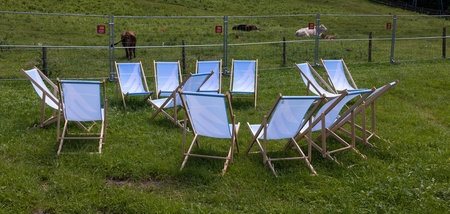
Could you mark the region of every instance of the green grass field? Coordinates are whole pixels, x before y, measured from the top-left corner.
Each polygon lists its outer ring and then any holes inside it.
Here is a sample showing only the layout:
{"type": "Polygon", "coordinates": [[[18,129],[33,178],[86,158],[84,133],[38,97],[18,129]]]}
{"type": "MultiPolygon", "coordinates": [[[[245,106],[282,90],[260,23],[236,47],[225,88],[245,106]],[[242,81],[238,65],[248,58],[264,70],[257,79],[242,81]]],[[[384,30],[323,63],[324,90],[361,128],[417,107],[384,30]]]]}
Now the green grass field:
{"type": "MultiPolygon", "coordinates": [[[[357,148],[367,156],[366,160],[349,150],[334,154],[342,166],[324,158],[314,149],[312,163],[319,175],[313,177],[303,161],[275,162],[278,178],[262,162],[261,154],[243,154],[252,136],[243,123],[260,123],[279,93],[286,95],[306,95],[305,87],[296,69],[264,70],[259,72],[259,97],[256,111],[249,100],[232,100],[233,109],[241,126],[238,137],[241,149],[225,175],[221,176],[222,160],[190,158],[184,170],[179,172],[183,131],[161,115],[153,121],[148,120],[155,110],[140,98],[127,98],[127,111],[123,110],[120,99],[115,98],[115,82],[107,82],[108,114],[107,138],[101,154],[89,154],[96,151],[99,143],[90,141],[67,141],[62,150],[68,154],[57,155],[56,124],[37,130],[26,129],[39,121],[40,101],[28,81],[1,81],[0,89],[0,213],[213,213],[301,213],[447,213],[450,208],[450,153],[449,149],[450,119],[448,112],[449,100],[450,63],[446,60],[420,60],[416,62],[403,62],[399,64],[373,63],[347,64],[359,88],[379,87],[397,79],[398,84],[376,102],[377,132],[383,139],[370,139],[378,148],[370,148],[357,143],[357,148]]],[[[97,3],[88,0],[77,3],[49,1],[26,2],[6,1],[0,10],[129,15],[255,15],[315,13],[344,14],[392,14],[409,13],[363,1],[282,1],[274,5],[272,1],[176,1],[135,1],[126,5],[125,1],[97,3]]],[[[52,77],[76,77],[107,76],[106,62],[97,59],[108,56],[98,51],[71,51],[73,55],[93,54],[88,62],[65,56],[62,49],[58,57],[53,57],[52,77]]],[[[2,78],[25,78],[17,71],[39,63],[32,51],[17,52],[3,49],[0,53],[0,73],[2,78]]],[[[272,51],[266,51],[258,45],[229,51],[243,58],[250,49],[249,59],[259,55],[262,68],[279,67],[281,62],[271,59],[272,51]]],[[[202,147],[194,151],[206,154],[226,155],[228,141],[201,138],[202,147]]],[[[142,60],[146,74],[152,74],[152,59],[170,59],[178,57],[178,50],[161,57],[150,50],[141,51],[138,60],[142,60]]],[[[417,45],[412,41],[404,52],[404,59],[423,59],[423,43],[417,45]]],[[[222,56],[213,51],[199,49],[192,53],[190,67],[195,59],[208,59],[222,56]]],[[[270,154],[280,156],[294,154],[293,150],[281,151],[285,141],[276,141],[269,144],[270,154]]],[[[359,62],[339,51],[344,45],[332,45],[323,55],[331,58],[348,57],[350,62],[359,62]]],[[[96,44],[74,36],[70,42],[83,45],[96,44]]],[[[23,42],[34,44],[46,37],[23,38],[23,42]]],[[[229,78],[224,76],[223,91],[228,90],[229,78]]],[[[304,62],[292,55],[289,63],[304,62]]],[[[300,46],[292,52],[304,54],[305,50],[300,46]]],[[[21,39],[9,33],[11,42],[21,39]]],[[[148,78],[149,87],[153,89],[153,78],[148,78]]],[[[337,145],[337,141],[329,138],[330,145],[337,145]]],[[[301,141],[302,148],[306,151],[306,141],[301,141]]],[[[316,68],[323,76],[324,68],[316,68]]]]}

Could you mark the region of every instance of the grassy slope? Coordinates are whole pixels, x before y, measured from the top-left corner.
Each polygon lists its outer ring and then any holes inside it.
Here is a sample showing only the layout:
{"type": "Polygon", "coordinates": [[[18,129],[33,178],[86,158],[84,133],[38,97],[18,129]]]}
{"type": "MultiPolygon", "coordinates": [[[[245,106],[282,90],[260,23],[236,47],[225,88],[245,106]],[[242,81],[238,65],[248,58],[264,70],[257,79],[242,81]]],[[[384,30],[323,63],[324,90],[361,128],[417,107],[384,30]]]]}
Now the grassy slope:
{"type": "MultiPolygon", "coordinates": [[[[379,86],[396,79],[401,83],[377,102],[378,133],[386,140],[373,140],[379,147],[375,149],[357,146],[368,157],[367,161],[348,151],[336,154],[337,158],[344,163],[342,167],[322,158],[314,151],[313,165],[320,175],[312,178],[304,163],[299,161],[280,162],[275,165],[281,177],[276,179],[261,163],[261,156],[256,154],[246,155],[240,152],[224,178],[219,175],[224,162],[191,158],[182,173],[177,170],[181,163],[180,150],[182,131],[161,117],[154,121],[147,120],[153,111],[139,99],[128,99],[128,112],[121,111],[120,101],[114,98],[114,84],[108,83],[108,97],[110,104],[108,119],[108,138],[102,155],[88,155],[88,151],[95,151],[96,144],[91,142],[64,145],[64,150],[75,153],[56,157],[55,125],[40,130],[26,131],[26,127],[38,121],[39,101],[28,82],[0,82],[1,97],[0,148],[0,212],[137,212],[176,212],[182,210],[188,212],[301,212],[419,212],[443,213],[449,210],[449,151],[448,144],[450,119],[448,115],[449,67],[447,60],[396,64],[362,64],[349,67],[359,87],[379,86]]],[[[102,1],[101,5],[88,1],[77,3],[62,1],[7,1],[0,6],[1,10],[126,15],[243,15],[321,13],[345,14],[378,13],[402,13],[397,10],[359,1],[318,1],[314,3],[287,1],[274,5],[272,1],[232,1],[179,1],[154,2],[142,1],[102,1]]],[[[239,122],[259,123],[278,93],[286,95],[304,95],[305,91],[296,70],[260,71],[260,97],[257,111],[253,110],[248,102],[233,101],[233,106],[239,122]]],[[[241,148],[245,148],[251,136],[244,125],[239,133],[241,148]]],[[[209,144],[207,140],[201,145],[206,154],[211,148],[218,154],[223,154],[224,146],[209,144]]],[[[280,142],[270,148],[276,149],[282,146],[280,142]]]]}

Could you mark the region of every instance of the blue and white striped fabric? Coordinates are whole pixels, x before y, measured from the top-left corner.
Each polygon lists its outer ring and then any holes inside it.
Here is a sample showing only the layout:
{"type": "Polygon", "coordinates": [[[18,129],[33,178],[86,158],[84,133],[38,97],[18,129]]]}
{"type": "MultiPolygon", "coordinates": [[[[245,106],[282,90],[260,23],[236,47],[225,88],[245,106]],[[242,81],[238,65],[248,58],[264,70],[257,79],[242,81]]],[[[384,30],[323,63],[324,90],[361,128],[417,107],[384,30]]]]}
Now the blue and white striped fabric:
{"type": "MultiPolygon", "coordinates": [[[[283,96],[279,101],[271,117],[267,126],[267,139],[282,139],[295,137],[295,136],[299,131],[306,115],[312,104],[321,97],[315,96],[283,96]]],[[[250,125],[251,131],[253,135],[257,132],[261,125],[260,123],[256,125],[250,125]]],[[[263,128],[258,137],[260,139],[264,139],[264,130],[263,128]]]]}
{"type": "Polygon", "coordinates": [[[252,60],[234,60],[233,71],[233,81],[231,93],[255,93],[255,89],[256,67],[256,61],[252,60]]]}
{"type": "Polygon", "coordinates": [[[300,69],[302,74],[301,75],[302,79],[306,86],[308,85],[308,78],[310,83],[311,84],[315,86],[309,86],[309,90],[313,93],[319,96],[323,95],[326,97],[334,97],[338,95],[331,93],[322,88],[320,84],[315,80],[314,76],[311,71],[309,65],[306,63],[300,63],[302,64],[297,64],[298,68],[300,69]],[[316,89],[317,87],[317,91],[316,89]]]}
{"type": "MultiPolygon", "coordinates": [[[[44,90],[47,95],[51,97],[55,100],[58,100],[50,91],[45,84],[43,80],[36,69],[33,69],[25,71],[29,76],[30,77],[44,90]]],[[[46,98],[45,101],[45,103],[49,106],[54,109],[58,109],[58,104],[53,101],[52,99],[46,98]]],[[[33,87],[42,100],[44,92],[36,85],[31,81],[33,87]]]]}
{"type": "Polygon", "coordinates": [[[198,64],[198,69],[197,73],[211,73],[211,71],[214,71],[213,75],[204,83],[200,89],[200,92],[213,92],[217,93],[219,92],[220,84],[220,61],[199,61],[198,64]]]}
{"type": "Polygon", "coordinates": [[[101,107],[101,95],[100,82],[96,81],[61,81],[64,108],[63,109],[66,120],[71,121],[95,121],[103,119],[103,110],[101,107]]]}
{"type": "Polygon", "coordinates": [[[190,117],[193,129],[197,134],[204,136],[218,138],[232,138],[232,124],[229,123],[227,110],[226,103],[225,95],[221,94],[200,93],[185,92],[183,95],[183,99],[185,100],[190,117]]]}
{"type": "Polygon", "coordinates": [[[160,93],[160,95],[158,96],[165,97],[170,96],[175,89],[177,88],[180,83],[179,74],[180,74],[179,70],[179,66],[178,62],[156,62],[156,68],[157,88],[156,93],[160,93]]]}
{"type": "Polygon", "coordinates": [[[331,84],[333,84],[335,89],[338,91],[342,91],[347,90],[349,91],[354,90],[359,90],[354,88],[353,88],[348,81],[346,76],[345,73],[343,65],[341,60],[323,60],[323,63],[329,76],[331,80],[331,84]]]}
{"type": "Polygon", "coordinates": [[[143,79],[141,69],[141,64],[139,63],[117,63],[121,89],[123,94],[134,95],[141,95],[150,94],[153,92],[147,92],[144,87],[143,84],[143,79]]]}

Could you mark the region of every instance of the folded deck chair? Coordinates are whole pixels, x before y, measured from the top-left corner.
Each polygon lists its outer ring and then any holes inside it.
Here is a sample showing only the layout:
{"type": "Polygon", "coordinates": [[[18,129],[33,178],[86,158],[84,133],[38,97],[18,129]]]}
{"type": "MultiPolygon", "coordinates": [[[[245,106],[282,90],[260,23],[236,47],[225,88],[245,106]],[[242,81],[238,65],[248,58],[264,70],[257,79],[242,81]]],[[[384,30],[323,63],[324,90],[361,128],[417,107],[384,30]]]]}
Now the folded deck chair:
{"type": "Polygon", "coordinates": [[[150,120],[153,120],[160,112],[164,115],[178,126],[183,127],[183,125],[177,119],[177,113],[182,107],[182,103],[178,93],[178,89],[185,91],[198,92],[200,88],[210,77],[214,72],[210,72],[212,73],[189,74],[181,84],[166,98],[162,98],[158,99],[150,100],[149,101],[157,110],[152,116],[150,120]],[[167,108],[174,108],[174,112],[172,116],[163,110],[167,108]]]}
{"type": "Polygon", "coordinates": [[[230,92],[233,98],[233,94],[254,94],[254,105],[256,109],[257,97],[257,78],[258,64],[258,60],[236,60],[232,59],[232,65],[230,81],[230,92]]]}
{"type": "Polygon", "coordinates": [[[343,91],[345,90],[350,91],[359,90],[354,81],[343,59],[337,60],[325,60],[321,59],[321,61],[325,69],[330,83],[333,87],[335,92],[343,91]],[[349,79],[351,81],[351,85],[348,80],[349,79]],[[347,76],[345,75],[349,75],[347,80],[347,76]]]}
{"type": "MultiPolygon", "coordinates": [[[[102,108],[101,89],[100,85],[103,84],[103,95],[105,98],[105,87],[104,82],[94,81],[60,81],[58,78],[58,84],[60,95],[60,109],[62,106],[62,110],[64,117],[61,117],[61,113],[58,114],[58,119],[57,140],[60,140],[60,144],[57,153],[59,155],[61,151],[64,140],[81,139],[86,139],[99,140],[99,153],[101,153],[102,145],[106,137],[106,118],[107,102],[106,97],[103,101],[104,108],[102,108]],[[100,133],[68,133],[68,122],[73,122],[77,123],[88,122],[102,121],[100,133]],[[62,119],[64,119],[64,126],[60,137],[60,124],[62,119]],[[93,136],[86,136],[91,135],[93,136]]],[[[84,129],[89,131],[92,126],[84,129]]]]}
{"type": "MultiPolygon", "coordinates": [[[[360,125],[355,124],[355,128],[361,131],[361,137],[355,135],[355,139],[371,147],[375,146],[367,141],[373,137],[380,138],[376,134],[375,126],[376,128],[375,119],[375,101],[380,97],[386,92],[398,83],[398,80],[381,87],[377,89],[366,98],[366,99],[354,112],[355,115],[361,114],[362,120],[362,124],[360,125]],[[367,122],[366,117],[366,110],[370,107],[371,109],[371,131],[368,131],[366,126],[367,122]]],[[[343,128],[343,125],[350,123],[350,115],[346,115],[348,116],[344,119],[337,125],[331,131],[339,130],[346,134],[351,136],[351,133],[343,128]]]]}
{"type": "Polygon", "coordinates": [[[221,70],[222,64],[222,60],[216,61],[198,61],[197,59],[196,64],[196,73],[211,73],[211,71],[214,71],[214,74],[204,83],[200,89],[200,92],[215,93],[221,93],[222,74],[221,70]]]}
{"type": "MultiPolygon", "coordinates": [[[[141,62],[137,63],[119,63],[115,62],[115,64],[117,75],[117,85],[121,92],[124,107],[126,110],[125,96],[132,96],[145,95],[146,99],[151,96],[152,92],[149,91],[144,71],[141,62]]],[[[116,90],[117,93],[117,87],[116,90]]]]}
{"type": "Polygon", "coordinates": [[[180,63],[179,61],[175,62],[158,62],[154,61],[154,79],[156,99],[160,97],[166,97],[170,96],[173,92],[179,86],[182,79],[181,74],[180,63]]]}
{"type": "Polygon", "coordinates": [[[241,123],[236,124],[236,118],[232,110],[230,99],[230,96],[227,92],[225,95],[221,94],[199,93],[187,92],[179,91],[182,101],[186,107],[185,114],[185,122],[182,148],[184,159],[179,170],[183,169],[189,157],[198,157],[220,159],[224,159],[225,163],[221,174],[225,174],[228,166],[233,161],[234,145],[239,153],[239,149],[237,135],[241,123]],[[230,148],[226,157],[197,154],[191,153],[195,142],[199,147],[198,140],[199,136],[227,139],[231,139],[230,148]],[[185,149],[185,145],[187,130],[187,120],[189,120],[194,137],[186,153],[185,149]],[[227,102],[229,107],[227,110],[227,102]]]}
{"type": "Polygon", "coordinates": [[[327,98],[329,98],[339,96],[333,90],[312,67],[307,61],[306,63],[296,64],[295,65],[296,67],[300,72],[301,77],[307,88],[307,95],[309,95],[309,91],[319,96],[323,96],[327,98]],[[324,85],[328,90],[328,91],[323,88],[322,88],[321,84],[324,85]],[[319,78],[320,84],[317,82],[315,77],[319,78]]]}
{"type": "Polygon", "coordinates": [[[25,70],[21,69],[21,72],[30,80],[32,85],[34,89],[42,100],[41,109],[41,113],[40,124],[34,127],[43,127],[57,121],[56,112],[57,108],[58,110],[58,105],[59,101],[57,97],[58,87],[37,68],[35,67],[29,70],[25,70]],[[45,119],[45,109],[46,105],[52,108],[52,115],[49,119],[45,119]],[[53,88],[53,93],[49,90],[44,82],[44,80],[53,88]]]}
{"type": "Polygon", "coordinates": [[[300,134],[294,139],[298,141],[303,137],[315,148],[322,153],[323,157],[326,157],[337,162],[331,155],[333,153],[348,149],[351,149],[358,154],[359,154],[364,158],[366,157],[358,151],[355,146],[355,130],[354,126],[355,110],[373,91],[374,89],[370,90],[360,90],[352,92],[343,91],[341,95],[332,99],[323,105],[316,113],[313,120],[304,127],[300,134]],[[333,131],[340,122],[348,116],[350,114],[352,130],[351,143],[347,142],[333,131]],[[327,145],[326,138],[330,135],[332,136],[345,146],[343,147],[332,150],[327,150],[327,145]],[[321,146],[315,143],[307,134],[316,131],[321,131],[321,146]],[[348,102],[358,96],[358,100],[351,106],[346,109],[344,113],[339,114],[348,102]]]}
{"type": "Polygon", "coordinates": [[[313,167],[310,163],[311,159],[311,143],[308,144],[308,152],[306,156],[293,137],[297,136],[302,128],[307,122],[321,101],[320,96],[282,96],[280,93],[273,106],[265,117],[261,124],[251,125],[247,122],[247,125],[253,137],[246,152],[248,153],[254,144],[256,142],[263,156],[263,162],[268,164],[274,175],[277,176],[272,161],[304,159],[307,165],[313,174],[317,174],[313,167]],[[300,156],[279,158],[269,158],[267,154],[267,140],[278,140],[280,139],[289,139],[292,145],[294,145],[300,156]],[[264,140],[262,145],[259,140],[264,140]]]}

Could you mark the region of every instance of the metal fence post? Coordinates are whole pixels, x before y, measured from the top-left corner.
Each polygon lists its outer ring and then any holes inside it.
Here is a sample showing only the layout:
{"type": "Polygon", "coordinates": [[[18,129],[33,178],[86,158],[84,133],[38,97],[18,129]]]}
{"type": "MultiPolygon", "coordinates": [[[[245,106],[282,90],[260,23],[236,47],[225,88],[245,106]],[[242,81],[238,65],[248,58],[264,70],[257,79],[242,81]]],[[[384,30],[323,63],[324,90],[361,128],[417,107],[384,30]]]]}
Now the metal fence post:
{"type": "MultiPolygon", "coordinates": [[[[114,15],[111,15],[111,20],[110,24],[111,32],[111,37],[112,53],[112,62],[111,62],[112,64],[115,60],[115,49],[114,42],[115,44],[114,35],[114,15]]],[[[116,67],[113,67],[113,71],[110,78],[113,78],[111,79],[116,80],[115,73],[114,74],[115,68],[116,67]]]]}
{"type": "Polygon", "coordinates": [[[396,31],[396,22],[397,18],[396,15],[393,15],[393,20],[392,33],[391,46],[391,50],[390,63],[395,63],[394,58],[395,45],[396,31]]]}
{"type": "Polygon", "coordinates": [[[111,36],[112,38],[111,23],[111,15],[108,15],[109,21],[108,20],[109,28],[108,26],[109,42],[109,49],[108,47],[109,53],[109,80],[112,81],[114,80],[113,68],[112,63],[113,65],[112,58],[112,48],[111,50],[112,43],[111,36]]]}
{"type": "Polygon", "coordinates": [[[228,53],[228,16],[224,16],[224,29],[223,34],[224,38],[223,39],[223,49],[224,59],[223,68],[224,74],[228,74],[227,61],[228,53]]]}
{"type": "Polygon", "coordinates": [[[319,58],[319,37],[320,33],[319,32],[320,18],[320,14],[317,14],[316,17],[316,30],[315,47],[315,53],[314,62],[315,66],[316,66],[320,65],[318,64],[319,58]]]}

